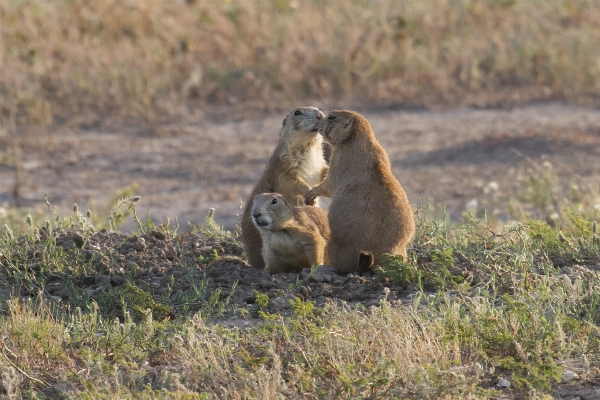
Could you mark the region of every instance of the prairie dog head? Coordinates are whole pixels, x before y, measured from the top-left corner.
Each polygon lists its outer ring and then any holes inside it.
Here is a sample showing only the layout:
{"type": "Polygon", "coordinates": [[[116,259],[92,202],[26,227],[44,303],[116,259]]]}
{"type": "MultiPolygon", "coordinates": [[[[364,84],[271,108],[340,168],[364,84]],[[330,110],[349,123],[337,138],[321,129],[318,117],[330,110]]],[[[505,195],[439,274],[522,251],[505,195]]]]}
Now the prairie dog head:
{"type": "Polygon", "coordinates": [[[365,133],[366,132],[372,132],[369,122],[361,115],[355,112],[343,110],[341,111],[331,111],[326,118],[322,120],[321,124],[319,126],[319,130],[322,134],[326,142],[335,147],[335,146],[352,140],[356,135],[365,133]]]}
{"type": "Polygon", "coordinates": [[[268,230],[278,230],[287,221],[293,217],[293,211],[288,201],[281,194],[275,193],[264,193],[255,196],[253,200],[253,204],[251,212],[252,216],[252,220],[254,224],[259,230],[263,229],[268,230]]]}
{"type": "Polygon", "coordinates": [[[319,139],[318,131],[319,123],[325,116],[318,108],[310,106],[297,108],[286,115],[283,121],[282,128],[280,136],[289,144],[294,145],[309,142],[315,139],[319,139]]]}

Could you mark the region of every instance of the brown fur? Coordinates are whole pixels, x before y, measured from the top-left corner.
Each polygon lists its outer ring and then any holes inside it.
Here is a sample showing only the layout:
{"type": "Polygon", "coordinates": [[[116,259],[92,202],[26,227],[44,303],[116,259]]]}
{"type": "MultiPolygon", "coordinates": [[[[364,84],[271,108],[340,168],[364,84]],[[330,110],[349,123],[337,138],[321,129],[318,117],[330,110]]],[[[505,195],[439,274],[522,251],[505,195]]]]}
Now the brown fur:
{"type": "Polygon", "coordinates": [[[406,248],[414,233],[415,227],[413,211],[402,187],[392,173],[388,155],[376,139],[368,121],[358,113],[350,111],[333,111],[320,125],[325,141],[331,145],[333,149],[328,176],[321,184],[311,190],[310,196],[330,196],[332,200],[329,210],[329,221],[331,232],[331,238],[328,244],[328,252],[331,263],[341,273],[360,272],[373,263],[378,264],[385,253],[406,255],[406,248]]]}
{"type": "Polygon", "coordinates": [[[321,265],[327,261],[326,246],[330,233],[327,218],[327,210],[321,208],[309,206],[293,206],[279,193],[264,193],[254,197],[252,211],[253,222],[260,232],[263,246],[262,255],[265,262],[265,272],[288,272],[309,268],[314,265],[321,265]]]}
{"type": "Polygon", "coordinates": [[[293,205],[315,204],[314,199],[307,198],[310,188],[319,184],[325,177],[328,168],[323,156],[323,149],[322,138],[316,130],[324,115],[321,111],[314,107],[302,107],[291,112],[284,118],[278,144],[261,178],[254,188],[246,204],[241,223],[243,241],[249,262],[254,268],[264,268],[265,264],[262,255],[262,242],[260,234],[252,222],[251,213],[254,196],[267,192],[275,192],[280,193],[293,205]]]}

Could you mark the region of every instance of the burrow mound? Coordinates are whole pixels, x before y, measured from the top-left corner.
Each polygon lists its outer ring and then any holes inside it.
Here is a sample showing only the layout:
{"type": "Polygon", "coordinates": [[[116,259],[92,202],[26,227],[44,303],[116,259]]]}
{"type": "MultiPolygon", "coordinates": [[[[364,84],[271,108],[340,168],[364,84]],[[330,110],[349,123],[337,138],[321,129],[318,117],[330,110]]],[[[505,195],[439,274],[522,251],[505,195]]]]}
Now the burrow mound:
{"type": "Polygon", "coordinates": [[[97,301],[101,309],[112,309],[114,315],[119,316],[123,302],[137,304],[136,309],[141,312],[147,308],[152,308],[156,318],[176,318],[186,313],[202,310],[209,306],[224,302],[233,309],[237,306],[252,311],[258,309],[257,296],[269,296],[268,308],[262,307],[265,312],[283,312],[290,308],[290,300],[295,298],[315,302],[318,307],[330,302],[360,304],[369,307],[380,303],[383,298],[393,303],[407,300],[416,290],[416,285],[403,286],[375,277],[371,273],[338,275],[332,267],[322,266],[312,271],[306,269],[297,273],[269,273],[250,267],[243,258],[243,246],[231,237],[207,237],[194,231],[178,235],[156,230],[143,235],[126,235],[101,231],[85,233],[65,230],[54,234],[46,234],[42,228],[38,238],[19,237],[19,245],[26,249],[3,259],[0,272],[10,280],[26,272],[29,277],[29,284],[20,286],[18,296],[31,296],[42,292],[46,297],[84,308],[87,302],[97,301]],[[44,278],[35,280],[32,276],[44,278]]]}

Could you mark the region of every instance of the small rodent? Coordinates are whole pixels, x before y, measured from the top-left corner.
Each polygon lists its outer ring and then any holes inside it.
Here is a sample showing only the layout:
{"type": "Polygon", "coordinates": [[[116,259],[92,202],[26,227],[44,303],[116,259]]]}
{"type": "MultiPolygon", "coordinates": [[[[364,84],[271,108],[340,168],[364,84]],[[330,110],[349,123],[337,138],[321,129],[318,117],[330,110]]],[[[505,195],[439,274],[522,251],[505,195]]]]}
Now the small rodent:
{"type": "Polygon", "coordinates": [[[309,190],[323,181],[327,173],[328,167],[323,154],[323,138],[318,132],[318,124],[324,118],[324,114],[316,107],[300,107],[287,114],[283,121],[278,143],[262,176],[254,188],[246,204],[241,223],[242,239],[249,262],[254,268],[264,268],[265,264],[262,255],[262,245],[261,236],[252,221],[251,212],[254,196],[267,192],[276,192],[282,194],[293,206],[304,205],[316,205],[315,198],[308,198],[309,190]]]}
{"type": "Polygon", "coordinates": [[[262,255],[265,262],[265,272],[286,272],[297,271],[327,262],[326,245],[330,234],[327,217],[327,210],[318,207],[308,206],[292,206],[280,193],[262,193],[253,198],[252,219],[262,238],[262,255]]]}
{"type": "Polygon", "coordinates": [[[327,249],[331,265],[341,273],[362,272],[373,264],[379,264],[385,254],[401,254],[406,258],[406,249],[414,234],[415,226],[413,211],[405,192],[393,174],[387,153],[378,142],[367,119],[354,111],[332,111],[322,122],[319,128],[326,142],[333,147],[328,175],[322,183],[310,191],[310,197],[327,196],[332,198],[328,217],[331,234],[327,249]]]}

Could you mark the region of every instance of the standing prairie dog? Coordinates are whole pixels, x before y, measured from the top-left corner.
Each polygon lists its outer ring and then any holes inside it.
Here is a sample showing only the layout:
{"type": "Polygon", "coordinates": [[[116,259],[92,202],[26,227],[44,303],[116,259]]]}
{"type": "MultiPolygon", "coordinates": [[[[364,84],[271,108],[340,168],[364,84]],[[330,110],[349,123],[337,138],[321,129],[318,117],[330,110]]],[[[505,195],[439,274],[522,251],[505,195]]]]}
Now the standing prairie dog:
{"type": "Polygon", "coordinates": [[[254,268],[264,268],[265,264],[262,256],[262,242],[259,232],[253,223],[251,213],[254,196],[267,192],[276,192],[282,194],[293,206],[304,205],[315,205],[315,199],[307,197],[310,189],[322,182],[327,173],[328,167],[323,155],[323,138],[318,132],[319,122],[324,118],[324,114],[316,107],[301,107],[287,114],[283,121],[278,144],[274,151],[262,176],[254,188],[246,204],[241,224],[242,232],[242,238],[249,262],[254,268]]]}
{"type": "Polygon", "coordinates": [[[332,111],[322,123],[320,129],[326,142],[332,146],[332,155],[327,178],[310,192],[310,197],[327,196],[332,198],[329,210],[329,222],[331,234],[327,249],[331,264],[341,273],[361,272],[372,263],[378,264],[385,253],[407,255],[406,248],[414,234],[415,226],[413,211],[404,190],[392,173],[388,155],[376,139],[369,122],[361,115],[352,111],[332,111]]]}
{"type": "Polygon", "coordinates": [[[264,193],[253,197],[252,219],[262,238],[262,255],[265,262],[265,272],[289,272],[309,268],[314,265],[321,265],[327,261],[326,244],[330,234],[327,218],[327,210],[318,207],[306,206],[293,206],[279,193],[264,193]]]}

